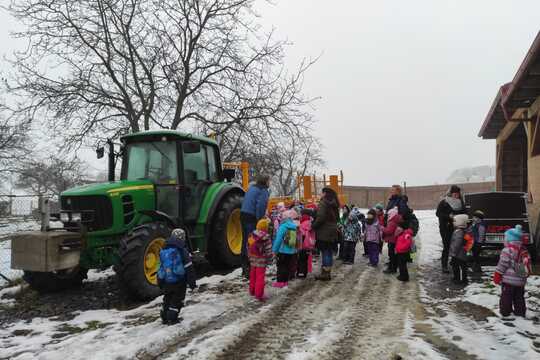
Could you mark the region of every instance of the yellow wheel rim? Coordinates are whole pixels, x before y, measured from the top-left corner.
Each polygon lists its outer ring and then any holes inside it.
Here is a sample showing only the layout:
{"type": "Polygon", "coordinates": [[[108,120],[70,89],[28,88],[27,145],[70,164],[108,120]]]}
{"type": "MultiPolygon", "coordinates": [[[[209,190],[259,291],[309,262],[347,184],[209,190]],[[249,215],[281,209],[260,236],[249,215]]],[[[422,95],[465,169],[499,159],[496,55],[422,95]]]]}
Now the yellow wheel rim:
{"type": "Polygon", "coordinates": [[[240,255],[242,246],[242,228],[240,218],[240,209],[235,209],[231,214],[228,220],[227,225],[226,232],[228,245],[231,252],[235,255],[240,255]]]}
{"type": "Polygon", "coordinates": [[[147,281],[153,285],[157,285],[157,273],[159,265],[159,254],[161,250],[165,244],[165,239],[161,238],[154,238],[149,244],[146,249],[144,257],[144,271],[147,281]]]}

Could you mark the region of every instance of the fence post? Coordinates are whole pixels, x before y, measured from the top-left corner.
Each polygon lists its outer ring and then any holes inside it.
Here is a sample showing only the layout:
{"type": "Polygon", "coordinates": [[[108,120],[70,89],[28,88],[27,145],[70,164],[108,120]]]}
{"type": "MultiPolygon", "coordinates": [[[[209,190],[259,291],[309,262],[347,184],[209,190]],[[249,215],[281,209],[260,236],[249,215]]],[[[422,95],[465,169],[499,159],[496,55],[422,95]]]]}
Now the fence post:
{"type": "Polygon", "coordinates": [[[49,199],[40,194],[39,197],[39,208],[41,223],[41,231],[48,231],[49,229],[50,217],[50,212],[49,199]]]}

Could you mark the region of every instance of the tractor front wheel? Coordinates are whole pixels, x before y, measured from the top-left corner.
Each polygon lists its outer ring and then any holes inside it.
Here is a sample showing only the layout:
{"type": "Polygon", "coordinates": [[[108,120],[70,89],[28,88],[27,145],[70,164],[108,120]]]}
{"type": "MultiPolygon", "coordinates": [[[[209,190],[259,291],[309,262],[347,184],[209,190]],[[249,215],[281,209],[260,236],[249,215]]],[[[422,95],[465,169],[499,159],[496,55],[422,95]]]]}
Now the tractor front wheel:
{"type": "Polygon", "coordinates": [[[212,237],[209,244],[209,259],[212,264],[223,267],[236,267],[240,265],[241,261],[242,237],[242,228],[240,218],[240,213],[243,197],[238,194],[231,194],[222,199],[216,211],[212,224],[212,237]]]}
{"type": "Polygon", "coordinates": [[[125,237],[120,241],[119,254],[120,261],[116,268],[120,283],[131,294],[137,298],[143,300],[150,300],[158,296],[162,293],[157,283],[157,273],[159,265],[159,253],[165,244],[166,240],[170,235],[171,231],[164,223],[151,223],[139,226],[135,228],[125,237]]]}
{"type": "Polygon", "coordinates": [[[23,279],[28,283],[31,288],[41,293],[48,293],[57,292],[80,286],[82,283],[83,279],[87,278],[87,270],[79,267],[51,272],[44,272],[24,271],[23,279]]]}

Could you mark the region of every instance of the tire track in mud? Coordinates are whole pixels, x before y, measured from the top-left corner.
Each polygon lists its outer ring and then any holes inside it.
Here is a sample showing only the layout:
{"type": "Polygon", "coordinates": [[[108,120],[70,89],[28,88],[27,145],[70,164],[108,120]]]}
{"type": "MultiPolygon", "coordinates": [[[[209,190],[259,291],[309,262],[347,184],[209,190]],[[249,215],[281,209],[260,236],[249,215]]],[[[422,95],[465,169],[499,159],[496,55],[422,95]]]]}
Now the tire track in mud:
{"type": "Polygon", "coordinates": [[[297,346],[306,345],[306,331],[315,330],[321,331],[327,324],[327,319],[331,320],[333,316],[342,311],[342,305],[347,302],[347,298],[340,295],[354,295],[354,286],[347,287],[348,279],[360,277],[359,281],[364,282],[366,274],[365,266],[361,267],[357,265],[342,272],[338,272],[329,283],[310,281],[312,285],[310,289],[296,297],[289,294],[285,300],[276,306],[267,314],[244,331],[233,343],[226,347],[222,353],[215,355],[214,359],[218,360],[241,359],[283,359],[297,346]],[[348,289],[348,294],[344,294],[343,289],[348,289]]]}
{"type": "Polygon", "coordinates": [[[351,270],[339,271],[330,284],[316,283],[310,290],[296,298],[288,296],[288,300],[273,309],[265,316],[253,324],[219,354],[215,355],[215,360],[244,359],[283,359],[295,352],[304,358],[329,359],[345,359],[349,358],[362,359],[391,359],[401,347],[396,340],[402,333],[407,307],[416,301],[415,284],[403,284],[392,276],[382,274],[380,270],[368,268],[363,264],[357,264],[351,270]],[[329,336],[332,340],[323,346],[317,346],[309,341],[308,337],[325,338],[325,329],[328,325],[332,327],[329,336]],[[301,306],[290,306],[292,302],[298,302],[301,306]]]}

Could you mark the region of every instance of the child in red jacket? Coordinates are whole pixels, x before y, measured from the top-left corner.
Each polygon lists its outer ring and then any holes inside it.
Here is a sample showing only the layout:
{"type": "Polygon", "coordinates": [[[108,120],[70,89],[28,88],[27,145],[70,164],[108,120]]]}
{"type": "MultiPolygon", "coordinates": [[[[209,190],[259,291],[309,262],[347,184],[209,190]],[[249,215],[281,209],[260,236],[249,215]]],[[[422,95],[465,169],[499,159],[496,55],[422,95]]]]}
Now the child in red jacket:
{"type": "Polygon", "coordinates": [[[399,280],[405,282],[409,281],[409,276],[407,266],[410,251],[412,247],[413,241],[413,229],[406,229],[397,237],[396,242],[395,249],[397,262],[399,270],[399,276],[396,278],[399,280]]]}
{"type": "Polygon", "coordinates": [[[383,236],[384,242],[388,243],[388,251],[389,261],[388,268],[382,272],[389,274],[397,272],[397,261],[395,253],[396,238],[402,230],[399,225],[402,221],[402,217],[398,213],[398,208],[394,208],[388,211],[387,227],[386,225],[383,229],[383,236]]]}

